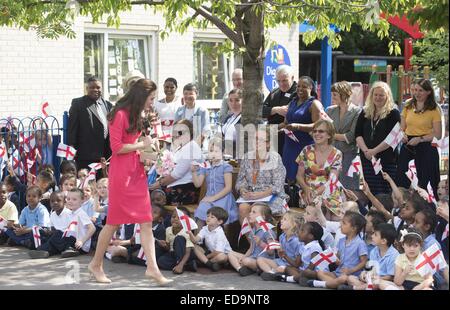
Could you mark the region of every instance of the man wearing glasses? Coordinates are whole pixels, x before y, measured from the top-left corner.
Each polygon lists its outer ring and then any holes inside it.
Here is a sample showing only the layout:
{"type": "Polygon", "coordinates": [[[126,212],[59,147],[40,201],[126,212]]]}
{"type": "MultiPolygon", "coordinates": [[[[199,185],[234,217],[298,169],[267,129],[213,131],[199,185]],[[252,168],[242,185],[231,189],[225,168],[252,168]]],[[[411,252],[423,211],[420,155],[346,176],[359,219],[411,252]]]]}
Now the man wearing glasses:
{"type": "MultiPolygon", "coordinates": [[[[283,123],[288,110],[288,104],[294,96],[297,88],[297,84],[294,80],[294,73],[292,67],[285,65],[281,65],[276,70],[276,79],[279,87],[271,91],[264,101],[263,106],[262,117],[268,120],[268,124],[279,124],[283,123]]],[[[278,152],[282,155],[285,134],[281,131],[278,135],[278,152]]]]}

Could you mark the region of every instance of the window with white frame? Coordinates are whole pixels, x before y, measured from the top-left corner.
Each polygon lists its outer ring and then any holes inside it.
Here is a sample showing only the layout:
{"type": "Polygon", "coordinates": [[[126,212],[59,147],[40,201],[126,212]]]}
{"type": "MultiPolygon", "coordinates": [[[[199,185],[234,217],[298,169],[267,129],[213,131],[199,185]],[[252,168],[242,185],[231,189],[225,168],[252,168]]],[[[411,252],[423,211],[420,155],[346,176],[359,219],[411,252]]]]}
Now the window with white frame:
{"type": "Polygon", "coordinates": [[[122,86],[123,81],[128,72],[138,70],[148,77],[150,76],[150,54],[151,36],[102,32],[103,33],[85,33],[84,38],[84,82],[91,76],[97,76],[103,83],[103,94],[106,99],[115,102],[124,92],[122,86]]]}
{"type": "Polygon", "coordinates": [[[229,79],[228,75],[230,63],[226,55],[222,53],[218,52],[218,47],[224,42],[198,38],[194,42],[193,46],[194,50],[194,81],[198,88],[199,93],[198,98],[200,100],[221,100],[229,87],[229,79]]]}

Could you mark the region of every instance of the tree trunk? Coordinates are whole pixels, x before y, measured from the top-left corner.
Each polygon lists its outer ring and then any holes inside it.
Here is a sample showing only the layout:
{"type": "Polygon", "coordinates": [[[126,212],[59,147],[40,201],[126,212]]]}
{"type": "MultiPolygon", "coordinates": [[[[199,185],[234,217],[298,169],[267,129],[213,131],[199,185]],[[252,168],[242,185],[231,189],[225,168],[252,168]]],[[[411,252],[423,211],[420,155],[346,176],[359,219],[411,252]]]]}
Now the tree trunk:
{"type": "Polygon", "coordinates": [[[252,124],[256,124],[259,119],[261,119],[263,98],[262,86],[264,70],[263,58],[264,54],[264,17],[262,12],[257,12],[253,9],[246,11],[243,22],[243,30],[246,48],[247,49],[243,56],[243,80],[244,78],[243,89],[242,118],[241,121],[242,125],[252,124]]]}

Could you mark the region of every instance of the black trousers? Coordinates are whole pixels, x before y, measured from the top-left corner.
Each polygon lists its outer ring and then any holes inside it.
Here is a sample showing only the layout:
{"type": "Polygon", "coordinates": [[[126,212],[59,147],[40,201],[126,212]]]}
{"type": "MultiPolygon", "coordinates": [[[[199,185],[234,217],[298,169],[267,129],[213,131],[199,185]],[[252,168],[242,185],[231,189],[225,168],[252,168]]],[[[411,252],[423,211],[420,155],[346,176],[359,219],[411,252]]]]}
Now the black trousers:
{"type": "MultiPolygon", "coordinates": [[[[186,253],[186,239],[181,236],[177,236],[174,241],[173,247],[174,251],[167,252],[157,258],[157,263],[160,269],[165,270],[171,270],[179,263],[186,253]]],[[[193,251],[191,251],[191,255],[185,265],[189,265],[194,258],[195,255],[193,251]]]]}
{"type": "Polygon", "coordinates": [[[55,231],[49,239],[37,249],[39,250],[48,251],[50,256],[59,254],[68,249],[71,247],[75,248],[74,247],[76,240],[76,238],[72,236],[68,237],[63,237],[63,232],[59,231],[55,231]]]}
{"type": "MultiPolygon", "coordinates": [[[[415,146],[402,145],[398,162],[396,178],[396,184],[401,187],[409,188],[411,183],[405,174],[408,170],[408,162],[414,159],[416,167],[419,187],[426,189],[429,181],[431,185],[434,193],[437,200],[437,190],[440,179],[439,160],[439,156],[437,148],[433,147],[430,142],[423,142],[415,146]]],[[[413,138],[411,135],[409,139],[413,138]]]]}

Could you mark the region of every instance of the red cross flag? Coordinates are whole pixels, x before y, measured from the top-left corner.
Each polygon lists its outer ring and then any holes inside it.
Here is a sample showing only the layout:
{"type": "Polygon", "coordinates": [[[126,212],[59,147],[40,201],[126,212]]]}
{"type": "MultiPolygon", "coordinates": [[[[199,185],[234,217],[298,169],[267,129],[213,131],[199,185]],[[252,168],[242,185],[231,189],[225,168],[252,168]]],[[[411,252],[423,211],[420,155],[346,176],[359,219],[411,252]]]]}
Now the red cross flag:
{"type": "Polygon", "coordinates": [[[161,120],[161,122],[162,126],[167,127],[173,126],[174,122],[174,120],[161,120]]]}
{"type": "Polygon", "coordinates": [[[134,232],[133,234],[135,238],[135,244],[141,244],[141,240],[140,237],[141,231],[140,226],[139,224],[135,224],[134,228],[134,232]]]}
{"type": "Polygon", "coordinates": [[[331,173],[327,182],[324,184],[325,188],[323,195],[325,197],[330,197],[332,193],[336,191],[338,188],[342,188],[343,187],[341,183],[339,182],[337,174],[331,173]]]}
{"type": "Polygon", "coordinates": [[[84,188],[89,181],[96,180],[96,171],[95,169],[91,169],[85,179],[80,184],[79,188],[84,189],[84,188]]]}
{"type": "Polygon", "coordinates": [[[444,239],[448,238],[449,232],[449,224],[447,224],[441,238],[441,241],[446,240],[444,239]]]}
{"type": "Polygon", "coordinates": [[[422,253],[416,261],[415,268],[422,277],[428,274],[433,274],[437,271],[441,270],[447,266],[445,259],[441,251],[436,243],[435,243],[422,253]]]}
{"type": "Polygon", "coordinates": [[[438,140],[435,136],[432,141],[432,146],[439,148],[442,150],[443,150],[447,149],[448,151],[449,145],[449,137],[447,136],[440,140],[438,140]]]}
{"type": "Polygon", "coordinates": [[[56,156],[65,158],[68,160],[73,160],[75,156],[76,152],[76,149],[63,143],[59,143],[56,156]]]}
{"type": "Polygon", "coordinates": [[[240,238],[244,235],[252,231],[249,223],[247,218],[244,218],[239,235],[238,240],[238,244],[240,239],[240,238]]]}
{"type": "Polygon", "coordinates": [[[199,162],[194,161],[192,164],[200,167],[201,168],[207,169],[211,168],[211,165],[209,161],[205,161],[201,163],[199,162]]]}
{"type": "Polygon", "coordinates": [[[429,181],[427,185],[427,189],[428,195],[427,200],[429,203],[433,203],[433,204],[437,205],[437,202],[435,198],[433,189],[429,181]]]}
{"type": "Polygon", "coordinates": [[[282,129],[282,130],[289,138],[298,143],[300,143],[296,136],[295,135],[292,131],[285,128],[282,129]]]}
{"type": "Polygon", "coordinates": [[[43,118],[45,118],[49,116],[50,114],[49,108],[49,104],[48,102],[45,102],[41,103],[41,111],[43,118]]]}
{"type": "Polygon", "coordinates": [[[170,140],[172,136],[171,135],[170,133],[165,133],[162,129],[161,122],[152,122],[151,133],[151,135],[159,139],[159,140],[168,141],[170,140]]]}
{"type": "Polygon", "coordinates": [[[145,255],[143,247],[141,246],[139,251],[137,257],[138,258],[145,261],[147,260],[145,255]]]}
{"type": "Polygon", "coordinates": [[[66,229],[63,234],[62,237],[70,237],[72,236],[76,238],[77,236],[77,230],[78,222],[76,221],[71,221],[66,229]]]}
{"type": "Polygon", "coordinates": [[[373,158],[371,160],[372,164],[375,174],[379,174],[382,170],[381,159],[380,157],[377,161],[375,157],[371,157],[373,158]]]}
{"type": "Polygon", "coordinates": [[[179,218],[183,228],[186,232],[189,231],[197,229],[198,227],[194,220],[185,214],[181,211],[176,208],[177,209],[175,209],[179,218]]]}
{"type": "Polygon", "coordinates": [[[328,121],[332,123],[333,123],[333,121],[324,110],[321,110],[320,113],[320,118],[328,121]]]}
{"type": "Polygon", "coordinates": [[[414,159],[410,161],[409,160],[408,167],[408,171],[406,172],[409,179],[412,180],[414,174],[417,175],[417,172],[415,163],[414,159]]]}
{"type": "Polygon", "coordinates": [[[100,163],[92,163],[87,166],[90,168],[96,170],[102,169],[102,164],[100,163]]]}
{"type": "Polygon", "coordinates": [[[281,249],[281,244],[277,241],[271,241],[273,242],[269,242],[263,250],[264,251],[261,251],[259,255],[260,255],[265,252],[269,250],[277,250],[281,249]]]}
{"type": "Polygon", "coordinates": [[[7,229],[7,220],[6,220],[0,216],[0,231],[6,231],[7,229]]]}
{"type": "Polygon", "coordinates": [[[404,136],[404,134],[401,128],[400,123],[397,122],[395,126],[393,127],[391,131],[388,135],[384,141],[387,145],[388,144],[394,151],[398,145],[402,140],[404,136]]]}
{"type": "Polygon", "coordinates": [[[41,247],[41,241],[40,230],[39,232],[40,227],[38,226],[32,226],[32,232],[34,243],[36,250],[40,245],[41,247]]]}
{"type": "Polygon", "coordinates": [[[320,270],[324,270],[329,264],[334,263],[337,261],[337,257],[334,252],[330,249],[328,249],[318,254],[311,259],[311,263],[320,270]]]}
{"type": "Polygon", "coordinates": [[[347,174],[348,177],[353,177],[354,173],[361,174],[362,170],[362,165],[361,160],[359,155],[352,160],[352,161],[348,171],[347,174]]]}
{"type": "Polygon", "coordinates": [[[36,161],[34,161],[29,158],[27,158],[27,165],[28,171],[32,168],[35,162],[36,161]]]}
{"type": "Polygon", "coordinates": [[[256,219],[256,220],[258,224],[265,232],[269,232],[269,234],[274,227],[274,226],[268,222],[264,220],[262,216],[258,216],[256,219]]]}
{"type": "Polygon", "coordinates": [[[283,205],[283,208],[285,211],[286,212],[290,210],[289,206],[286,200],[285,201],[283,205]]]}
{"type": "Polygon", "coordinates": [[[11,157],[12,163],[12,167],[15,173],[19,176],[23,176],[24,174],[24,166],[22,162],[21,163],[20,155],[18,150],[15,150],[12,155],[11,157]]]}
{"type": "Polygon", "coordinates": [[[19,133],[19,145],[22,145],[24,149],[24,151],[28,153],[35,149],[36,145],[36,140],[34,134],[26,133],[19,133]]]}

